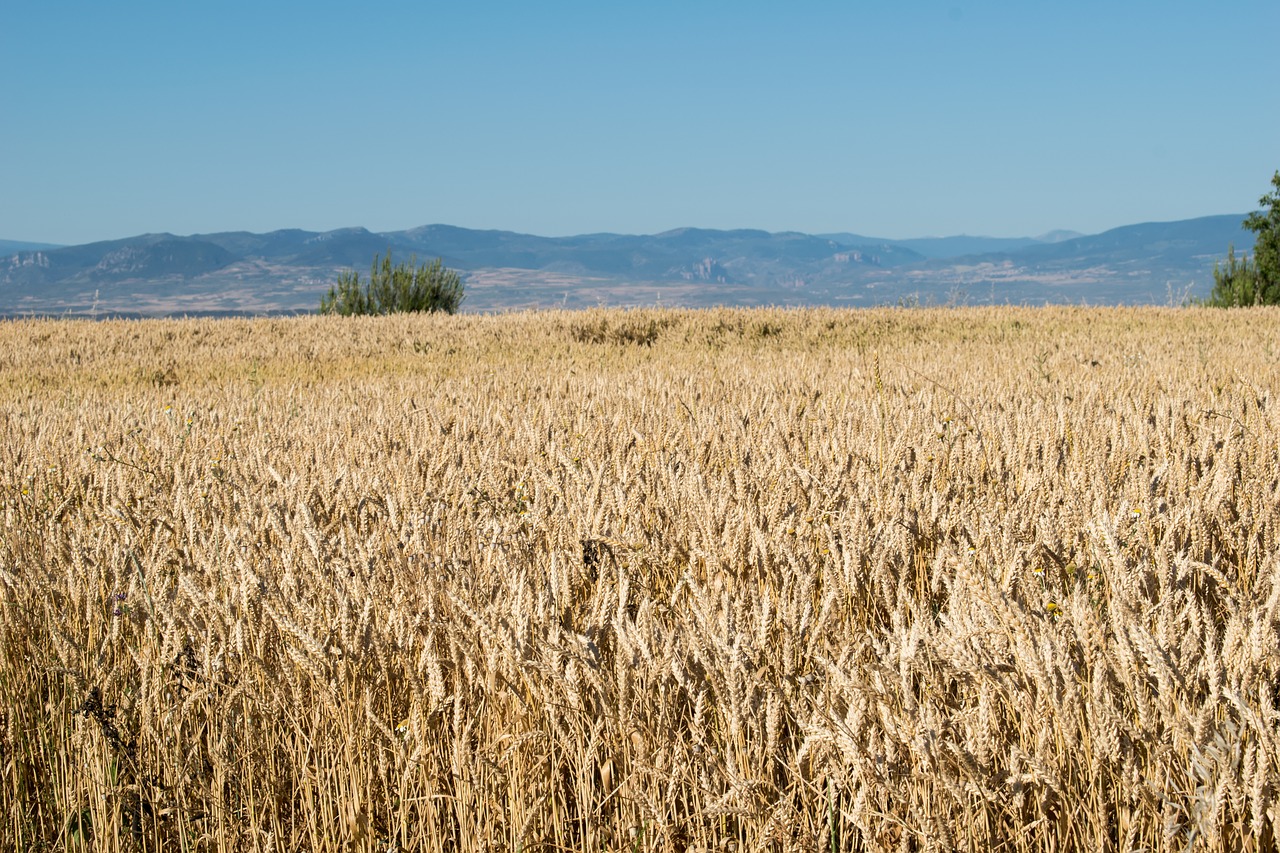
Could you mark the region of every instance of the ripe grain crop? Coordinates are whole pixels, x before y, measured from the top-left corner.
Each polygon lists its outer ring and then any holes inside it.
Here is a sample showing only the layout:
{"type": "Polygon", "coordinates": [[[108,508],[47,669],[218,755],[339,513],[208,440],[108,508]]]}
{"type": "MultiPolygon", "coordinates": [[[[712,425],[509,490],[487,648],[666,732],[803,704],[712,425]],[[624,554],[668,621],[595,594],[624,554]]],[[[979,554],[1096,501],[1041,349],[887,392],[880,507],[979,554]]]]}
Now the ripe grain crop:
{"type": "Polygon", "coordinates": [[[992,307],[960,310],[621,312],[267,320],[106,322],[12,321],[0,327],[0,836],[10,849],[227,851],[750,850],[1275,850],[1280,771],[1280,405],[1280,312],[992,307]]]}

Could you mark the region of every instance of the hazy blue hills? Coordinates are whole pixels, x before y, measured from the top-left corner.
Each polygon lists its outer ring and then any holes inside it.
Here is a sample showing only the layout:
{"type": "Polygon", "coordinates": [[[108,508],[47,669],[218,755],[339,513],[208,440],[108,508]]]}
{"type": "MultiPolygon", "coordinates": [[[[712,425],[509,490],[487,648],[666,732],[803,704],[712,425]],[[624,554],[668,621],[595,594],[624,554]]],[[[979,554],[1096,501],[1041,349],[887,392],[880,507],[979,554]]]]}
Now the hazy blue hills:
{"type": "Polygon", "coordinates": [[[1067,240],[1044,243],[1007,253],[1008,257],[1033,260],[1050,259],[1077,261],[1081,259],[1094,259],[1102,261],[1131,260],[1158,258],[1176,262],[1188,257],[1222,257],[1225,253],[1224,246],[1234,243],[1237,247],[1252,246],[1254,234],[1242,228],[1243,215],[1222,215],[1172,222],[1147,223],[1124,226],[1094,235],[1082,235],[1067,240]]]}
{"type": "Polygon", "coordinates": [[[929,259],[945,258],[991,252],[1015,250],[1029,246],[1042,244],[1040,239],[1027,237],[1001,238],[961,235],[946,237],[933,237],[892,240],[879,239],[844,232],[832,234],[825,234],[821,236],[847,244],[890,244],[907,249],[929,259]]]}
{"type": "Polygon", "coordinates": [[[821,234],[681,228],[650,235],[595,234],[549,237],[437,224],[378,234],[358,227],[316,233],[291,228],[267,233],[229,232],[184,236],[152,234],[76,246],[0,243],[0,313],[123,315],[288,313],[312,311],[341,270],[354,269],[365,275],[375,254],[391,251],[395,260],[443,258],[468,283],[464,310],[501,310],[532,307],[608,305],[868,305],[901,303],[1016,302],[1160,303],[1209,292],[1213,266],[1234,242],[1237,252],[1250,251],[1254,236],[1241,227],[1243,214],[1126,226],[1090,236],[1058,231],[1038,237],[1000,238],[963,236],[890,240],[846,233],[821,234]]]}
{"type": "Polygon", "coordinates": [[[1055,242],[1041,242],[1015,249],[962,256],[930,263],[944,278],[949,275],[956,284],[997,290],[1013,301],[1096,301],[1110,303],[1145,303],[1166,301],[1183,295],[1204,296],[1210,291],[1214,264],[1225,258],[1227,247],[1233,245],[1241,252],[1251,251],[1255,234],[1242,228],[1242,215],[1220,215],[1180,221],[1135,224],[1055,242]]]}
{"type": "Polygon", "coordinates": [[[14,253],[25,251],[59,248],[60,246],[56,244],[41,243],[24,241],[4,240],[0,240],[0,256],[5,256],[14,253]]]}
{"type": "Polygon", "coordinates": [[[237,258],[257,258],[276,264],[285,264],[303,267],[344,267],[367,268],[375,254],[391,251],[395,254],[408,249],[383,235],[375,234],[363,228],[353,227],[326,232],[311,232],[295,229],[282,230],[261,234],[246,232],[231,232],[197,235],[189,239],[204,241],[218,246],[237,258]]]}
{"type": "MultiPolygon", "coordinates": [[[[776,272],[792,267],[826,263],[847,247],[833,240],[799,233],[773,233],[757,230],[722,230],[681,228],[652,235],[589,234],[555,239],[500,231],[472,231],[451,226],[433,225],[384,235],[389,240],[413,248],[420,255],[442,256],[446,264],[461,269],[502,267],[626,276],[639,280],[688,279],[697,275],[696,268],[710,259],[731,270],[735,278],[745,280],[767,275],[765,267],[776,272]]],[[[922,259],[918,254],[888,244],[859,247],[868,263],[891,263],[922,259]]]]}
{"type": "Polygon", "coordinates": [[[55,286],[70,281],[107,282],[124,279],[141,279],[172,276],[191,277],[219,270],[235,260],[235,255],[213,243],[190,237],[176,237],[170,234],[147,234],[127,239],[15,253],[9,257],[7,266],[0,261],[0,281],[5,285],[55,286]]]}

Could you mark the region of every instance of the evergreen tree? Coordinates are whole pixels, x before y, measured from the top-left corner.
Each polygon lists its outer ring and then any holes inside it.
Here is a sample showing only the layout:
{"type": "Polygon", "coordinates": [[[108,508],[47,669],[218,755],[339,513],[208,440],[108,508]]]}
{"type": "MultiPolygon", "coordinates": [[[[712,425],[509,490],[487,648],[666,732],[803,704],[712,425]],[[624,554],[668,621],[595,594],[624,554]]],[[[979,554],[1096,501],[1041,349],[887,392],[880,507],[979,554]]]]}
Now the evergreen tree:
{"type": "Polygon", "coordinates": [[[1242,224],[1257,235],[1252,259],[1247,256],[1238,262],[1235,257],[1234,246],[1230,246],[1226,267],[1215,264],[1214,275],[1215,285],[1206,304],[1225,307],[1264,304],[1269,305],[1280,304],[1280,171],[1276,171],[1271,182],[1276,191],[1263,196],[1259,202],[1264,209],[1251,213],[1242,224]]]}

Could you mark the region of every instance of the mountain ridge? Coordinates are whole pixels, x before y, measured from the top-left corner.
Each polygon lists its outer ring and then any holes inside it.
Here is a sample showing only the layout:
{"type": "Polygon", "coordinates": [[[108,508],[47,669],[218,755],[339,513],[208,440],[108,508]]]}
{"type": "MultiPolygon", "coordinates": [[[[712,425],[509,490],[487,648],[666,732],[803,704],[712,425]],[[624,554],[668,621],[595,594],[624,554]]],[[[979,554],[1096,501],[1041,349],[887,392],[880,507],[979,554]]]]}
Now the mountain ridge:
{"type": "Polygon", "coordinates": [[[946,237],[892,240],[842,232],[822,234],[680,227],[649,235],[601,233],[549,238],[496,229],[478,230],[438,223],[378,233],[357,225],[323,232],[283,229],[262,233],[235,231],[180,236],[161,232],[74,246],[39,246],[0,255],[0,314],[68,314],[295,313],[315,310],[320,296],[344,269],[363,273],[376,255],[390,251],[396,260],[440,258],[463,275],[469,289],[464,311],[604,304],[797,304],[867,305],[908,302],[1011,301],[1160,302],[1176,293],[1207,294],[1214,261],[1225,257],[1228,244],[1249,252],[1253,235],[1242,228],[1243,215],[1222,215],[1175,221],[1139,223],[1089,235],[1053,231],[1039,238],[946,237]]]}

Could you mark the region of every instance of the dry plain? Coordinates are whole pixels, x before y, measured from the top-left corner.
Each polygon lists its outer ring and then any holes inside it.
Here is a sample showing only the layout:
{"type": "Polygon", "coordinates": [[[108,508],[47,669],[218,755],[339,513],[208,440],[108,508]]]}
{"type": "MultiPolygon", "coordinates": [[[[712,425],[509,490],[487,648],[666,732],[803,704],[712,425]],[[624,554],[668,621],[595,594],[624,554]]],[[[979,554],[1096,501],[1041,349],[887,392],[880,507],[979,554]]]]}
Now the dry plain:
{"type": "Polygon", "coordinates": [[[0,336],[0,835],[12,849],[233,851],[728,850],[1275,850],[1280,771],[1280,409],[1280,311],[1197,309],[966,309],[611,311],[339,319],[2,322],[0,336]]]}

